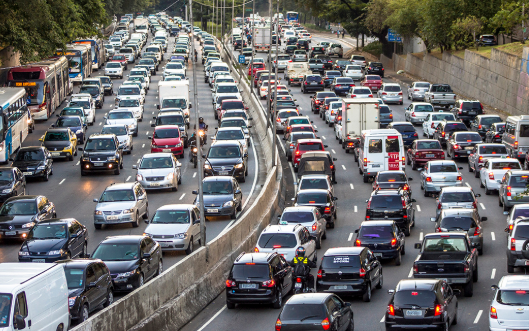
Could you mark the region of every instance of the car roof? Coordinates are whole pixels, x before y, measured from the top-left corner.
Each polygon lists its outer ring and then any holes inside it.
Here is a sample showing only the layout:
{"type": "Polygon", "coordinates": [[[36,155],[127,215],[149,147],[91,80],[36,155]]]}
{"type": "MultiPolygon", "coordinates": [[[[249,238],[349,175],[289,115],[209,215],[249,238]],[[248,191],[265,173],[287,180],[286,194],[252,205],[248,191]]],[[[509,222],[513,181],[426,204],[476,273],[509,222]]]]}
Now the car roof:
{"type": "Polygon", "coordinates": [[[431,104],[432,103],[424,102],[413,102],[410,104],[415,105],[429,105],[433,107],[431,104]]]}
{"type": "Polygon", "coordinates": [[[159,125],[155,127],[154,130],[155,131],[159,129],[179,129],[179,126],[177,125],[159,125]]]}
{"type": "Polygon", "coordinates": [[[300,180],[307,179],[328,179],[329,177],[329,175],[325,174],[310,174],[306,175],[303,175],[300,180]]]}
{"type": "Polygon", "coordinates": [[[364,221],[361,223],[361,227],[378,226],[390,226],[396,224],[395,221],[391,220],[385,221],[387,220],[371,220],[369,221],[364,221]]]}
{"type": "Polygon", "coordinates": [[[21,195],[23,196],[18,196],[9,198],[8,201],[13,201],[18,200],[16,201],[22,200],[20,201],[26,200],[31,201],[35,200],[40,197],[44,197],[40,195],[21,195]]]}
{"type": "Polygon", "coordinates": [[[407,290],[433,290],[435,286],[441,280],[431,279],[403,279],[398,283],[396,287],[396,291],[407,290]]]}
{"type": "Polygon", "coordinates": [[[240,142],[236,140],[222,140],[220,141],[214,141],[211,145],[211,147],[216,146],[232,146],[236,145],[237,146],[241,146],[240,142]]]}
{"type": "Polygon", "coordinates": [[[414,127],[412,123],[404,121],[399,122],[397,121],[395,122],[390,123],[394,126],[395,125],[405,125],[414,127]]]}
{"type": "Polygon", "coordinates": [[[313,194],[317,193],[326,194],[326,195],[330,193],[329,192],[327,189],[305,189],[297,192],[297,195],[302,194],[313,194]]]}
{"type": "Polygon", "coordinates": [[[371,193],[371,196],[382,196],[393,195],[397,195],[402,196],[401,191],[396,189],[386,189],[382,190],[376,190],[371,193]]]}
{"type": "Polygon", "coordinates": [[[275,253],[243,253],[238,256],[234,262],[234,266],[236,264],[257,263],[261,264],[262,263],[268,263],[270,256],[277,254],[277,253],[273,252],[275,253]]]}
{"type": "Polygon", "coordinates": [[[233,178],[232,176],[208,176],[203,179],[203,182],[221,181],[223,182],[226,181],[232,182],[233,178]]]}
{"type": "Polygon", "coordinates": [[[472,190],[472,188],[471,187],[463,186],[447,186],[449,187],[444,187],[441,189],[441,193],[446,192],[471,192],[472,190]]]}
{"type": "Polygon", "coordinates": [[[111,185],[106,187],[105,190],[106,191],[118,190],[123,189],[132,189],[136,183],[137,182],[132,182],[128,183],[123,183],[111,184],[111,185]]]}
{"type": "Polygon", "coordinates": [[[291,296],[285,305],[296,304],[321,304],[325,302],[329,297],[333,296],[333,293],[300,293],[302,294],[297,294],[293,296],[291,296]]]}
{"type": "Polygon", "coordinates": [[[168,205],[164,205],[158,208],[157,211],[160,210],[193,210],[195,207],[195,205],[191,204],[166,204],[168,205]]]}
{"type": "Polygon", "coordinates": [[[87,266],[92,263],[103,262],[103,261],[99,259],[85,258],[75,258],[77,259],[61,260],[55,262],[58,263],[64,267],[65,269],[76,268],[83,268],[87,266]]]}
{"type": "Polygon", "coordinates": [[[281,225],[277,224],[273,225],[271,224],[266,227],[261,233],[261,235],[265,233],[295,233],[299,231],[299,229],[304,228],[302,225],[298,224],[289,224],[281,225]]]}
{"type": "Polygon", "coordinates": [[[358,255],[366,248],[364,247],[334,247],[336,248],[331,248],[327,250],[324,254],[324,256],[333,256],[350,254],[354,255],[358,255]]]}
{"type": "Polygon", "coordinates": [[[290,207],[286,207],[283,211],[283,213],[290,212],[311,212],[317,209],[317,207],[309,206],[292,206],[290,207]]]}
{"type": "Polygon", "coordinates": [[[108,134],[94,133],[89,136],[89,139],[105,139],[111,138],[111,139],[115,137],[115,135],[113,134],[108,134]]]}
{"type": "Polygon", "coordinates": [[[385,171],[379,171],[378,174],[402,174],[406,175],[406,172],[403,170],[387,170],[385,171]]]}
{"type": "Polygon", "coordinates": [[[170,157],[175,156],[172,153],[168,152],[166,153],[150,153],[144,154],[142,158],[147,158],[164,157],[170,157]]]}
{"type": "Polygon", "coordinates": [[[303,139],[298,139],[298,144],[309,143],[322,143],[322,140],[318,138],[305,138],[303,139]]]}
{"type": "Polygon", "coordinates": [[[455,215],[464,216],[473,216],[475,211],[474,209],[462,208],[455,208],[451,209],[443,209],[441,210],[441,214],[443,217],[447,217],[455,215]]]}
{"type": "Polygon", "coordinates": [[[428,164],[433,165],[454,165],[458,166],[457,165],[455,162],[456,161],[448,160],[437,160],[433,161],[428,161],[428,164]]]}
{"type": "Polygon", "coordinates": [[[529,275],[504,275],[500,280],[498,284],[498,287],[502,290],[520,290],[529,289],[529,275]]]}
{"type": "Polygon", "coordinates": [[[147,237],[143,235],[118,235],[116,236],[110,236],[104,239],[101,243],[102,244],[103,243],[107,244],[109,243],[122,244],[129,243],[127,244],[134,243],[139,243],[143,238],[147,237]]]}

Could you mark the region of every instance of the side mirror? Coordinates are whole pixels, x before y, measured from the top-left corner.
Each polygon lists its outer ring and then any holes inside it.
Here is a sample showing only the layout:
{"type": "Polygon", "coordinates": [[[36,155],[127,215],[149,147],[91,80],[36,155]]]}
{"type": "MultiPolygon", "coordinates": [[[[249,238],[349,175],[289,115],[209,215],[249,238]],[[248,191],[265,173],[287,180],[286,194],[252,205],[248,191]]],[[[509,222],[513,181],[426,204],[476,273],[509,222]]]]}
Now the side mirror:
{"type": "Polygon", "coordinates": [[[463,170],[463,167],[458,167],[459,170],[463,170]]]}
{"type": "Polygon", "coordinates": [[[329,145],[324,145],[325,148],[329,147],[327,146],[329,145]]]}
{"type": "Polygon", "coordinates": [[[153,123],[152,122],[151,127],[155,127],[155,124],[153,123]]]}
{"type": "Polygon", "coordinates": [[[408,178],[408,181],[412,181],[414,179],[412,178],[408,178]]]}
{"type": "Polygon", "coordinates": [[[477,193],[479,194],[474,195],[477,197],[481,197],[481,194],[477,193]]]}
{"type": "Polygon", "coordinates": [[[14,159],[12,158],[7,159],[10,161],[14,161],[14,159]]]}
{"type": "Polygon", "coordinates": [[[396,290],[391,289],[389,291],[388,289],[388,294],[393,295],[395,291],[396,290]]]}
{"type": "Polygon", "coordinates": [[[431,223],[432,222],[436,222],[436,218],[435,217],[431,217],[433,218],[430,218],[431,223]]]}
{"type": "Polygon", "coordinates": [[[486,217],[481,217],[481,221],[483,222],[488,220],[488,218],[486,217]]]}
{"type": "Polygon", "coordinates": [[[137,169],[137,165],[133,165],[132,168],[133,169],[137,169]]]}
{"type": "Polygon", "coordinates": [[[248,120],[253,120],[253,117],[249,117],[248,120]]]}
{"type": "Polygon", "coordinates": [[[93,202],[99,202],[99,200],[97,199],[93,199],[93,202]]]}
{"type": "Polygon", "coordinates": [[[333,201],[337,201],[338,199],[338,197],[333,197],[333,201]]]}
{"type": "Polygon", "coordinates": [[[18,313],[15,317],[15,323],[16,327],[18,330],[22,330],[26,328],[26,324],[23,316],[19,314],[18,313]]]}
{"type": "Polygon", "coordinates": [[[358,233],[359,231],[359,229],[355,229],[354,232],[354,233],[358,233]]]}
{"type": "Polygon", "coordinates": [[[500,288],[496,285],[491,285],[491,290],[493,290],[494,291],[499,289],[500,288]]]}
{"type": "Polygon", "coordinates": [[[198,190],[194,190],[193,189],[192,194],[196,194],[194,195],[198,194],[198,190]]]}
{"type": "Polygon", "coordinates": [[[422,243],[415,243],[414,246],[415,249],[422,249],[422,243]]]}
{"type": "Polygon", "coordinates": [[[349,302],[345,302],[345,307],[350,307],[351,305],[351,303],[349,302]]]}
{"type": "Polygon", "coordinates": [[[314,130],[314,132],[318,132],[318,130],[314,130]]]}
{"type": "Polygon", "coordinates": [[[157,109],[160,109],[160,105],[156,105],[157,109]]]}
{"type": "Polygon", "coordinates": [[[504,211],[503,214],[504,215],[509,215],[509,212],[508,211],[504,211]]]}
{"type": "Polygon", "coordinates": [[[78,147],[79,152],[80,151],[83,151],[83,147],[78,147]]]}

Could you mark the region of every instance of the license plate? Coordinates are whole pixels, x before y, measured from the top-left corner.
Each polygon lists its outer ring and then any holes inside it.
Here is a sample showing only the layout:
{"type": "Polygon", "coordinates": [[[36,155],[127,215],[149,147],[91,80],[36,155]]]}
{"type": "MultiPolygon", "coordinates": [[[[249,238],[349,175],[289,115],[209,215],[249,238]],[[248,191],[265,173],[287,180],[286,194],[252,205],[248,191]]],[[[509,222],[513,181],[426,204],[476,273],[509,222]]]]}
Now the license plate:
{"type": "Polygon", "coordinates": [[[45,263],[45,259],[33,259],[32,262],[37,263],[45,263]]]}
{"type": "Polygon", "coordinates": [[[347,289],[347,286],[343,285],[337,285],[332,287],[336,290],[343,290],[347,289]]]}
{"type": "Polygon", "coordinates": [[[217,213],[218,211],[218,209],[207,209],[207,212],[210,213],[217,213]]]}
{"type": "Polygon", "coordinates": [[[406,312],[406,316],[422,316],[423,314],[422,310],[407,310],[406,312]]]}
{"type": "Polygon", "coordinates": [[[397,96],[397,94],[395,93],[391,93],[390,96],[397,96]]]}
{"type": "Polygon", "coordinates": [[[478,113],[474,112],[470,112],[467,114],[471,115],[475,115],[478,113]]]}
{"type": "Polygon", "coordinates": [[[107,220],[118,220],[119,217],[115,215],[111,216],[107,216],[107,220]]]}
{"type": "MultiPolygon", "coordinates": [[[[312,82],[311,81],[310,85],[316,85],[318,83],[312,82]]],[[[316,69],[316,68],[315,67],[315,69],[316,69]]]]}
{"type": "Polygon", "coordinates": [[[169,247],[169,243],[165,242],[159,242],[160,246],[163,247],[169,247]]]}
{"type": "Polygon", "coordinates": [[[23,172],[24,175],[33,175],[33,172],[23,172]]]}
{"type": "Polygon", "coordinates": [[[302,286],[302,284],[300,283],[295,283],[295,288],[301,288],[302,286]]]}
{"type": "Polygon", "coordinates": [[[439,278],[437,279],[441,280],[445,282],[448,282],[448,279],[446,278],[439,278]]]}
{"type": "Polygon", "coordinates": [[[164,149],[161,151],[166,152],[171,152],[171,149],[164,149]]]}
{"type": "Polygon", "coordinates": [[[93,166],[98,167],[102,167],[104,164],[105,163],[97,162],[93,164],[95,165],[93,166]]]}
{"type": "Polygon", "coordinates": [[[51,152],[52,156],[60,156],[60,152],[51,152]]]}
{"type": "Polygon", "coordinates": [[[149,186],[153,187],[157,187],[160,186],[160,183],[150,183],[149,186]]]}
{"type": "Polygon", "coordinates": [[[474,148],[472,146],[468,147],[465,147],[465,150],[468,150],[470,151],[474,148]]]}
{"type": "Polygon", "coordinates": [[[227,175],[230,173],[227,171],[219,171],[219,175],[227,175]]]}
{"type": "Polygon", "coordinates": [[[431,158],[435,157],[435,154],[426,154],[426,157],[431,158]]]}
{"type": "Polygon", "coordinates": [[[240,288],[243,289],[255,289],[257,288],[257,284],[246,284],[242,283],[241,285],[240,283],[240,288]]]}
{"type": "Polygon", "coordinates": [[[16,235],[16,231],[11,231],[9,232],[4,232],[4,235],[8,236],[12,236],[16,235]]]}
{"type": "Polygon", "coordinates": [[[371,167],[374,168],[378,168],[381,166],[378,164],[372,164],[371,167]]]}
{"type": "Polygon", "coordinates": [[[374,253],[375,257],[382,257],[382,253],[374,253]]]}

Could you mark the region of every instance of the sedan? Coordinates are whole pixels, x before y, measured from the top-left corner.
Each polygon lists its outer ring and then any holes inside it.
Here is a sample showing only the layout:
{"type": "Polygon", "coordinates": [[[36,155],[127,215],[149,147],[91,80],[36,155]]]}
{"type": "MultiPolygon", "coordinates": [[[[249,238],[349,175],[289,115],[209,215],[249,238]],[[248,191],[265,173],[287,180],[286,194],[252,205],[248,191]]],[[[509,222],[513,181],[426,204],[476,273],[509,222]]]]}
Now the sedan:
{"type": "Polygon", "coordinates": [[[412,170],[417,170],[417,168],[425,165],[428,161],[439,160],[444,160],[445,156],[444,152],[439,142],[439,141],[431,139],[418,139],[420,140],[415,140],[407,151],[407,164],[412,166],[412,170]]]}
{"type": "Polygon", "coordinates": [[[202,156],[206,158],[204,166],[204,176],[232,176],[241,182],[245,182],[248,171],[247,165],[248,159],[248,154],[244,153],[243,146],[237,141],[219,141],[212,143],[208,153],[209,154],[202,156]]]}
{"type": "Polygon", "coordinates": [[[468,157],[471,153],[475,145],[482,143],[482,138],[478,133],[474,132],[454,132],[450,137],[450,138],[447,142],[447,154],[453,159],[461,157],[468,157]]]}
{"type": "Polygon", "coordinates": [[[293,55],[292,57],[292,61],[297,62],[301,61],[302,62],[306,62],[308,61],[308,57],[306,51],[304,50],[296,50],[293,55]]]}
{"type": "Polygon", "coordinates": [[[217,129],[215,136],[210,138],[214,141],[229,141],[234,140],[239,142],[243,147],[243,151],[246,155],[248,152],[248,147],[247,140],[242,129],[243,128],[231,127],[227,127],[225,128],[221,128],[217,129]]]}
{"type": "Polygon", "coordinates": [[[57,217],[55,205],[44,196],[40,195],[24,195],[22,196],[9,198],[2,206],[0,210],[0,232],[2,235],[2,239],[25,239],[32,228],[37,224],[46,220],[57,217]]]}
{"type": "Polygon", "coordinates": [[[363,80],[364,78],[364,73],[363,73],[361,65],[348,65],[345,67],[344,76],[344,77],[348,77],[353,79],[354,80],[363,80]]]}
{"type": "Polygon", "coordinates": [[[381,77],[377,75],[365,75],[364,79],[361,81],[361,85],[364,86],[368,87],[373,91],[378,91],[381,87],[383,82],[381,77]]]}
{"type": "Polygon", "coordinates": [[[332,83],[336,77],[341,77],[341,73],[340,71],[328,70],[324,72],[326,73],[325,74],[323,78],[325,87],[329,87],[332,83]]]}
{"type": "Polygon", "coordinates": [[[79,144],[83,144],[85,139],[87,125],[83,123],[82,119],[78,116],[60,116],[55,123],[50,126],[53,128],[68,128],[77,135],[77,140],[79,144]]]}
{"type": "Polygon", "coordinates": [[[359,247],[368,247],[373,253],[377,259],[381,260],[394,259],[396,267],[401,264],[402,255],[405,255],[405,236],[404,232],[400,231],[396,223],[391,220],[369,220],[361,223],[360,227],[354,231],[356,233],[356,237],[354,241],[354,246],[359,247]]]}
{"type": "MultiPolygon", "coordinates": [[[[236,219],[238,211],[242,211],[242,192],[238,182],[233,177],[227,176],[215,176],[204,178],[203,182],[204,214],[206,216],[230,216],[231,219],[236,219]]],[[[194,202],[197,207],[201,203],[197,197],[194,202]]],[[[194,190],[192,193],[198,195],[198,191],[194,190]]]]}
{"type": "Polygon", "coordinates": [[[480,187],[485,188],[486,195],[490,195],[494,191],[499,191],[501,184],[502,179],[508,170],[521,170],[522,167],[518,159],[508,158],[494,158],[492,159],[485,159],[482,167],[480,167],[480,187]]]}
{"type": "Polygon", "coordinates": [[[48,182],[49,176],[53,174],[53,161],[51,153],[44,147],[20,147],[18,152],[14,158],[9,160],[13,161],[11,166],[19,169],[24,175],[25,179],[34,178],[42,178],[48,182]]]}
{"type": "Polygon", "coordinates": [[[454,161],[428,161],[424,167],[417,169],[420,171],[421,189],[424,190],[424,196],[427,197],[431,194],[436,194],[440,192],[443,187],[456,186],[460,186],[462,183],[462,175],[460,171],[464,167],[458,167],[454,161]]]}
{"type": "Polygon", "coordinates": [[[139,165],[133,165],[133,169],[137,169],[136,180],[146,189],[165,189],[169,188],[173,191],[178,191],[178,185],[181,184],[181,172],[180,170],[181,164],[172,153],[153,153],[151,154],[145,154],[141,159],[139,165]]]}
{"type": "Polygon", "coordinates": [[[444,120],[451,121],[455,121],[455,116],[451,113],[436,112],[434,113],[428,113],[422,124],[423,132],[423,136],[429,138],[433,137],[437,127],[440,122],[444,120]]]}
{"type": "Polygon", "coordinates": [[[468,168],[469,172],[474,172],[477,179],[480,175],[480,167],[484,164],[485,159],[500,158],[504,158],[508,157],[508,153],[506,148],[504,144],[498,143],[482,143],[474,146],[473,150],[471,152],[468,157],[468,168]]]}
{"type": "Polygon", "coordinates": [[[401,189],[409,192],[409,196],[411,197],[412,193],[409,183],[414,178],[408,178],[405,172],[400,170],[396,171],[390,170],[392,171],[379,171],[376,176],[373,182],[373,190],[378,190],[391,189],[389,190],[401,189]]]}
{"type": "Polygon", "coordinates": [[[407,94],[408,100],[424,100],[425,92],[429,90],[430,86],[430,83],[426,82],[413,82],[412,84],[408,86],[407,94]]]}
{"type": "Polygon", "coordinates": [[[11,197],[25,195],[26,193],[26,179],[22,172],[18,168],[14,167],[0,167],[0,203],[4,202],[11,197]]]}
{"type": "Polygon", "coordinates": [[[355,86],[354,80],[352,78],[348,77],[335,77],[331,84],[330,85],[330,90],[334,92],[335,92],[336,95],[340,95],[340,94],[344,95],[348,93],[349,93],[350,89],[355,86]]]}

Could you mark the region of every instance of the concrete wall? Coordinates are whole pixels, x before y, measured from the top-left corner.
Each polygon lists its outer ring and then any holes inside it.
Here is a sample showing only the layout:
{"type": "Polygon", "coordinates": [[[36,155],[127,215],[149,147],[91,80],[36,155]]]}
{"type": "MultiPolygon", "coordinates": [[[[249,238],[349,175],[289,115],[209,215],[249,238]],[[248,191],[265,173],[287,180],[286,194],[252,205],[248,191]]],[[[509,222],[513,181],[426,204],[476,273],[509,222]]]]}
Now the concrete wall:
{"type": "Polygon", "coordinates": [[[405,70],[406,66],[406,59],[399,55],[395,54],[394,53],[392,58],[387,57],[383,54],[380,55],[380,60],[384,67],[385,68],[390,69],[394,71],[405,70]]]}

